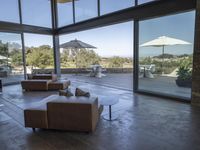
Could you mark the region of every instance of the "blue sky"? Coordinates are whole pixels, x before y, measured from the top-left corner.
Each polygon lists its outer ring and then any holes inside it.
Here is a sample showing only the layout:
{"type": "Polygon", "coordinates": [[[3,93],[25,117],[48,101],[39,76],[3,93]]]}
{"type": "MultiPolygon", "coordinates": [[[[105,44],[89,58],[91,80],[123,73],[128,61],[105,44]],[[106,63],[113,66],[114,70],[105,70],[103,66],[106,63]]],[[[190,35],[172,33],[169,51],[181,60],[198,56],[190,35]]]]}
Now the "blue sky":
{"type": "MultiPolygon", "coordinates": [[[[143,21],[140,22],[140,41],[139,39],[140,44],[147,42],[161,36],[168,36],[174,38],[176,38],[190,42],[192,45],[167,46],[165,52],[167,53],[179,55],[182,54],[191,54],[193,49],[194,31],[194,22],[195,12],[188,12],[186,13],[180,14],[154,19],[143,21]]],[[[99,55],[104,56],[121,56],[128,57],[132,56],[133,52],[133,22],[128,22],[120,24],[90,30],[71,34],[67,35],[60,36],[60,42],[61,44],[76,38],[85,42],[93,45],[98,48],[96,51],[99,55]]],[[[161,48],[149,47],[140,47],[140,56],[153,56],[161,54],[161,48]]]]}
{"type": "MultiPolygon", "coordinates": [[[[104,56],[118,56],[131,57],[133,54],[133,21],[124,23],[105,27],[104,27],[71,34],[67,35],[60,36],[60,44],[67,42],[76,38],[90,44],[91,44],[98,48],[95,50],[99,55],[104,56]]],[[[184,40],[193,43],[194,33],[194,15],[195,17],[194,11],[191,12],[149,20],[140,22],[140,44],[154,39],[158,37],[163,35],[184,40]]],[[[23,14],[23,22],[27,24],[38,25],[50,27],[51,21],[51,16],[49,15],[50,9],[50,4],[48,0],[22,0],[22,12],[27,12],[23,14]]],[[[0,7],[0,20],[6,21],[10,21],[19,22],[17,6],[17,0],[2,0],[0,7]]],[[[133,4],[133,0],[124,0],[126,1],[118,0],[101,0],[101,6],[102,14],[128,7],[133,4]]],[[[25,42],[26,46],[39,46],[45,44],[52,45],[52,37],[50,36],[29,34],[25,34],[25,42]]],[[[83,15],[79,16],[79,20],[92,16],[96,15],[95,8],[88,11],[89,6],[96,6],[93,0],[89,0],[83,5],[82,0],[78,0],[76,5],[77,7],[77,11],[83,13],[83,15]],[[89,2],[93,1],[93,3],[89,2]]],[[[166,53],[177,54],[192,53],[193,44],[189,45],[179,46],[172,46],[166,47],[166,53]]],[[[63,20],[61,25],[68,24],[72,21],[71,10],[67,10],[65,15],[65,9],[69,9],[70,4],[66,4],[69,6],[63,5],[59,18],[63,20]]],[[[161,49],[153,47],[147,47],[143,48],[140,48],[140,56],[152,56],[161,54],[161,49]]],[[[20,35],[12,34],[0,33],[0,40],[16,42],[20,43],[20,35]]],[[[139,3],[150,1],[151,0],[140,0],[139,3]]]]}
{"type": "MultiPolygon", "coordinates": [[[[140,22],[140,44],[154,39],[161,36],[168,36],[174,38],[180,39],[188,42],[192,44],[189,45],[166,46],[165,51],[167,53],[179,55],[182,54],[192,54],[193,52],[194,35],[195,19],[195,12],[193,11],[191,12],[190,12],[168,16],[164,17],[140,22]]],[[[140,53],[144,55],[145,56],[153,56],[157,55],[161,52],[161,48],[151,47],[140,47],[140,53]]]]}

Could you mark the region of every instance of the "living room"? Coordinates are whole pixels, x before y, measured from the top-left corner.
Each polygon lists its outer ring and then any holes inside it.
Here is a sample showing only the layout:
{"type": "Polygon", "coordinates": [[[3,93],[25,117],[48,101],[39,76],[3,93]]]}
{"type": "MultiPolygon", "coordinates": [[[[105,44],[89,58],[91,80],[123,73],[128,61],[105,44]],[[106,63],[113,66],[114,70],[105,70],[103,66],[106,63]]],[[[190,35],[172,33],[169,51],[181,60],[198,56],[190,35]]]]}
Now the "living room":
{"type": "Polygon", "coordinates": [[[123,1],[117,0],[34,0],[2,0],[0,7],[0,76],[1,82],[0,109],[0,149],[81,149],[85,150],[95,149],[99,150],[110,149],[123,149],[127,150],[138,149],[200,149],[200,121],[199,117],[200,113],[199,59],[200,19],[200,0],[129,0],[123,1]]]}

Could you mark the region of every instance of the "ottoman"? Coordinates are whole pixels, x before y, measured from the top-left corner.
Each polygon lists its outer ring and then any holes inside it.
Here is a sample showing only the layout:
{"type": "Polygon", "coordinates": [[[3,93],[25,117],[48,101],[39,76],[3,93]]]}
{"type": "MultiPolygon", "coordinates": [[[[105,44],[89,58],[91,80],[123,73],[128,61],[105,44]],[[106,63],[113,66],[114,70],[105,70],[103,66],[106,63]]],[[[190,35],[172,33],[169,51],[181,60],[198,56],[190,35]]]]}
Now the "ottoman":
{"type": "Polygon", "coordinates": [[[27,91],[47,91],[48,89],[48,84],[52,81],[50,80],[23,80],[25,81],[21,81],[22,90],[23,89],[27,91]]]}
{"type": "Polygon", "coordinates": [[[69,87],[71,83],[70,80],[64,80],[62,81],[63,80],[59,81],[51,82],[48,84],[48,90],[63,90],[69,87]]]}

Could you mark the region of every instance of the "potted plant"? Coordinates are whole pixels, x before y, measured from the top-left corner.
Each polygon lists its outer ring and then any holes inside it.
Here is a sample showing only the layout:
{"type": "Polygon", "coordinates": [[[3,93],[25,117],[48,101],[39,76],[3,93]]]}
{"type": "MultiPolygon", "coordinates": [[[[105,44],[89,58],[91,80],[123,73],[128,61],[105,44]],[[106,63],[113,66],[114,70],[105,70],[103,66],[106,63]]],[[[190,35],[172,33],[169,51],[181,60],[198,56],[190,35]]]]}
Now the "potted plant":
{"type": "Polygon", "coordinates": [[[192,69],[187,66],[180,66],[177,72],[177,77],[176,84],[181,87],[187,87],[191,88],[192,84],[192,69]]]}

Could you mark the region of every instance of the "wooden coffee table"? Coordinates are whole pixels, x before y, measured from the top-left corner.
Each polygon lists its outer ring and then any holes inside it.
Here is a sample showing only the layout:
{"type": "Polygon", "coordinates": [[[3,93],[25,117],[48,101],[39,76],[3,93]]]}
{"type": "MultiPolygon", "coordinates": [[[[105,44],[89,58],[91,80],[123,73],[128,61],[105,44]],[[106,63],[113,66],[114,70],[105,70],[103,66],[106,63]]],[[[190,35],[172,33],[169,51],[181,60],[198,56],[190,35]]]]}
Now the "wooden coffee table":
{"type": "Polygon", "coordinates": [[[104,119],[110,121],[116,120],[118,118],[116,116],[112,116],[112,105],[114,105],[118,103],[119,101],[119,96],[118,95],[116,96],[111,95],[113,96],[98,96],[99,100],[99,103],[104,106],[108,106],[109,108],[109,116],[103,116],[104,119]]]}

